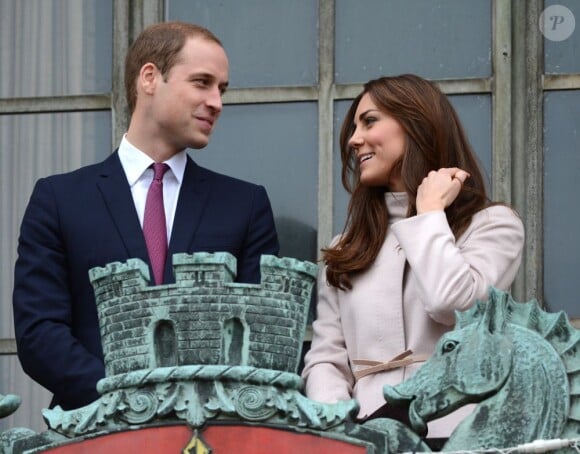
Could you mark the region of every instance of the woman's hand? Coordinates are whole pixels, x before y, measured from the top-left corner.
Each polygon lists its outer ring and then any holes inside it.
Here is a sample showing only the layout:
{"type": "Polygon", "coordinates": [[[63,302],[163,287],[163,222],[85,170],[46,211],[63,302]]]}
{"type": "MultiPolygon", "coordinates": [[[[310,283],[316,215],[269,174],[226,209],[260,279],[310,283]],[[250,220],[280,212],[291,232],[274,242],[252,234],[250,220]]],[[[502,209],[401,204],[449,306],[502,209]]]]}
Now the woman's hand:
{"type": "Polygon", "coordinates": [[[436,171],[430,171],[418,187],[416,203],[417,209],[417,213],[420,214],[430,211],[439,211],[443,210],[451,204],[457,197],[465,180],[471,175],[463,170],[455,167],[453,168],[442,168],[436,171]]]}

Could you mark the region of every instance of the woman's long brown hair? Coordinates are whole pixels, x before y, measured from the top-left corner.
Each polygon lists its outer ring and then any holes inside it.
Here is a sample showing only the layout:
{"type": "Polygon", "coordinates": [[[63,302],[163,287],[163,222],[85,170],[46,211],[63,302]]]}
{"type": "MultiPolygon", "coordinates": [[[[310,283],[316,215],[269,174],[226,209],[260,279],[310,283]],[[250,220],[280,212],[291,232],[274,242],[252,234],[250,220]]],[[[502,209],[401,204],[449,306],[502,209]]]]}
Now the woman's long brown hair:
{"type": "Polygon", "coordinates": [[[486,194],[484,179],[476,157],[467,139],[458,117],[446,96],[431,82],[411,74],[392,77],[384,77],[366,82],[362,93],[355,98],[344,120],[340,135],[343,186],[351,195],[344,232],[336,244],[323,250],[323,260],[327,266],[326,276],[328,284],[343,290],[352,289],[351,276],[368,268],[375,260],[387,234],[388,216],[384,195],[389,187],[371,187],[361,185],[359,165],[355,151],[347,144],[354,131],[354,116],[362,96],[367,93],[378,108],[398,121],[406,134],[406,150],[392,172],[400,172],[402,182],[409,197],[408,216],[415,215],[417,190],[423,179],[432,170],[456,166],[470,174],[457,198],[445,211],[448,222],[456,238],[462,234],[469,225],[474,214],[491,204],[486,194]]]}

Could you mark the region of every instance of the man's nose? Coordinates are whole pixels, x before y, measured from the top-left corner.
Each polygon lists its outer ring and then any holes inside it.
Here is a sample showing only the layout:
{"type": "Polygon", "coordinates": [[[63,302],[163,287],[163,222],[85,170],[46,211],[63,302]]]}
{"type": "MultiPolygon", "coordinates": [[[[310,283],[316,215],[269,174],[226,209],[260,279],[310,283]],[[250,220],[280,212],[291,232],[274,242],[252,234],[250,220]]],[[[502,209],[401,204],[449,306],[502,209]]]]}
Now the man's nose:
{"type": "Polygon", "coordinates": [[[220,113],[223,108],[222,93],[218,86],[214,87],[216,88],[212,88],[210,92],[206,101],[206,104],[213,109],[216,113],[220,113]]]}

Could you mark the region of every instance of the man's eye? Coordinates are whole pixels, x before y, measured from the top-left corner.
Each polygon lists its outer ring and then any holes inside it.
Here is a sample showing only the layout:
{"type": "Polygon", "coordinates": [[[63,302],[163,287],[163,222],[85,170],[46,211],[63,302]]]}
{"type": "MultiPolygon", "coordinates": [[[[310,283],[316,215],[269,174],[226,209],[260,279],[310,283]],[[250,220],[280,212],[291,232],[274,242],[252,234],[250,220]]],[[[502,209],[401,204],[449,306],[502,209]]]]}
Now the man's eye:
{"type": "Polygon", "coordinates": [[[205,79],[195,79],[194,82],[196,85],[203,86],[203,87],[207,86],[209,82],[205,79]]]}

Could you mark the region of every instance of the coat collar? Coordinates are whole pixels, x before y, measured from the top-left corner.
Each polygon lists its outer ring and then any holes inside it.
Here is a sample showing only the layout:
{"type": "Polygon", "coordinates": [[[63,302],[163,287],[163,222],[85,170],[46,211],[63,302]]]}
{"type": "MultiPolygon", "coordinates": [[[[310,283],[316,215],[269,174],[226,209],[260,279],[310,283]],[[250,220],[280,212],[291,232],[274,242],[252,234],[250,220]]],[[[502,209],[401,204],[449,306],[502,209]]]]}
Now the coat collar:
{"type": "Polygon", "coordinates": [[[97,185],[104,198],[105,203],[113,221],[125,246],[128,258],[140,258],[148,263],[148,255],[142,231],[136,210],[135,210],[130,188],[125,174],[118,156],[117,150],[103,162],[98,176],[97,185]]]}
{"type": "Polygon", "coordinates": [[[183,180],[178,198],[168,253],[168,259],[165,269],[165,282],[173,282],[174,278],[171,264],[173,254],[186,252],[191,253],[191,248],[205,208],[211,187],[207,171],[198,165],[188,156],[183,180]]]}

